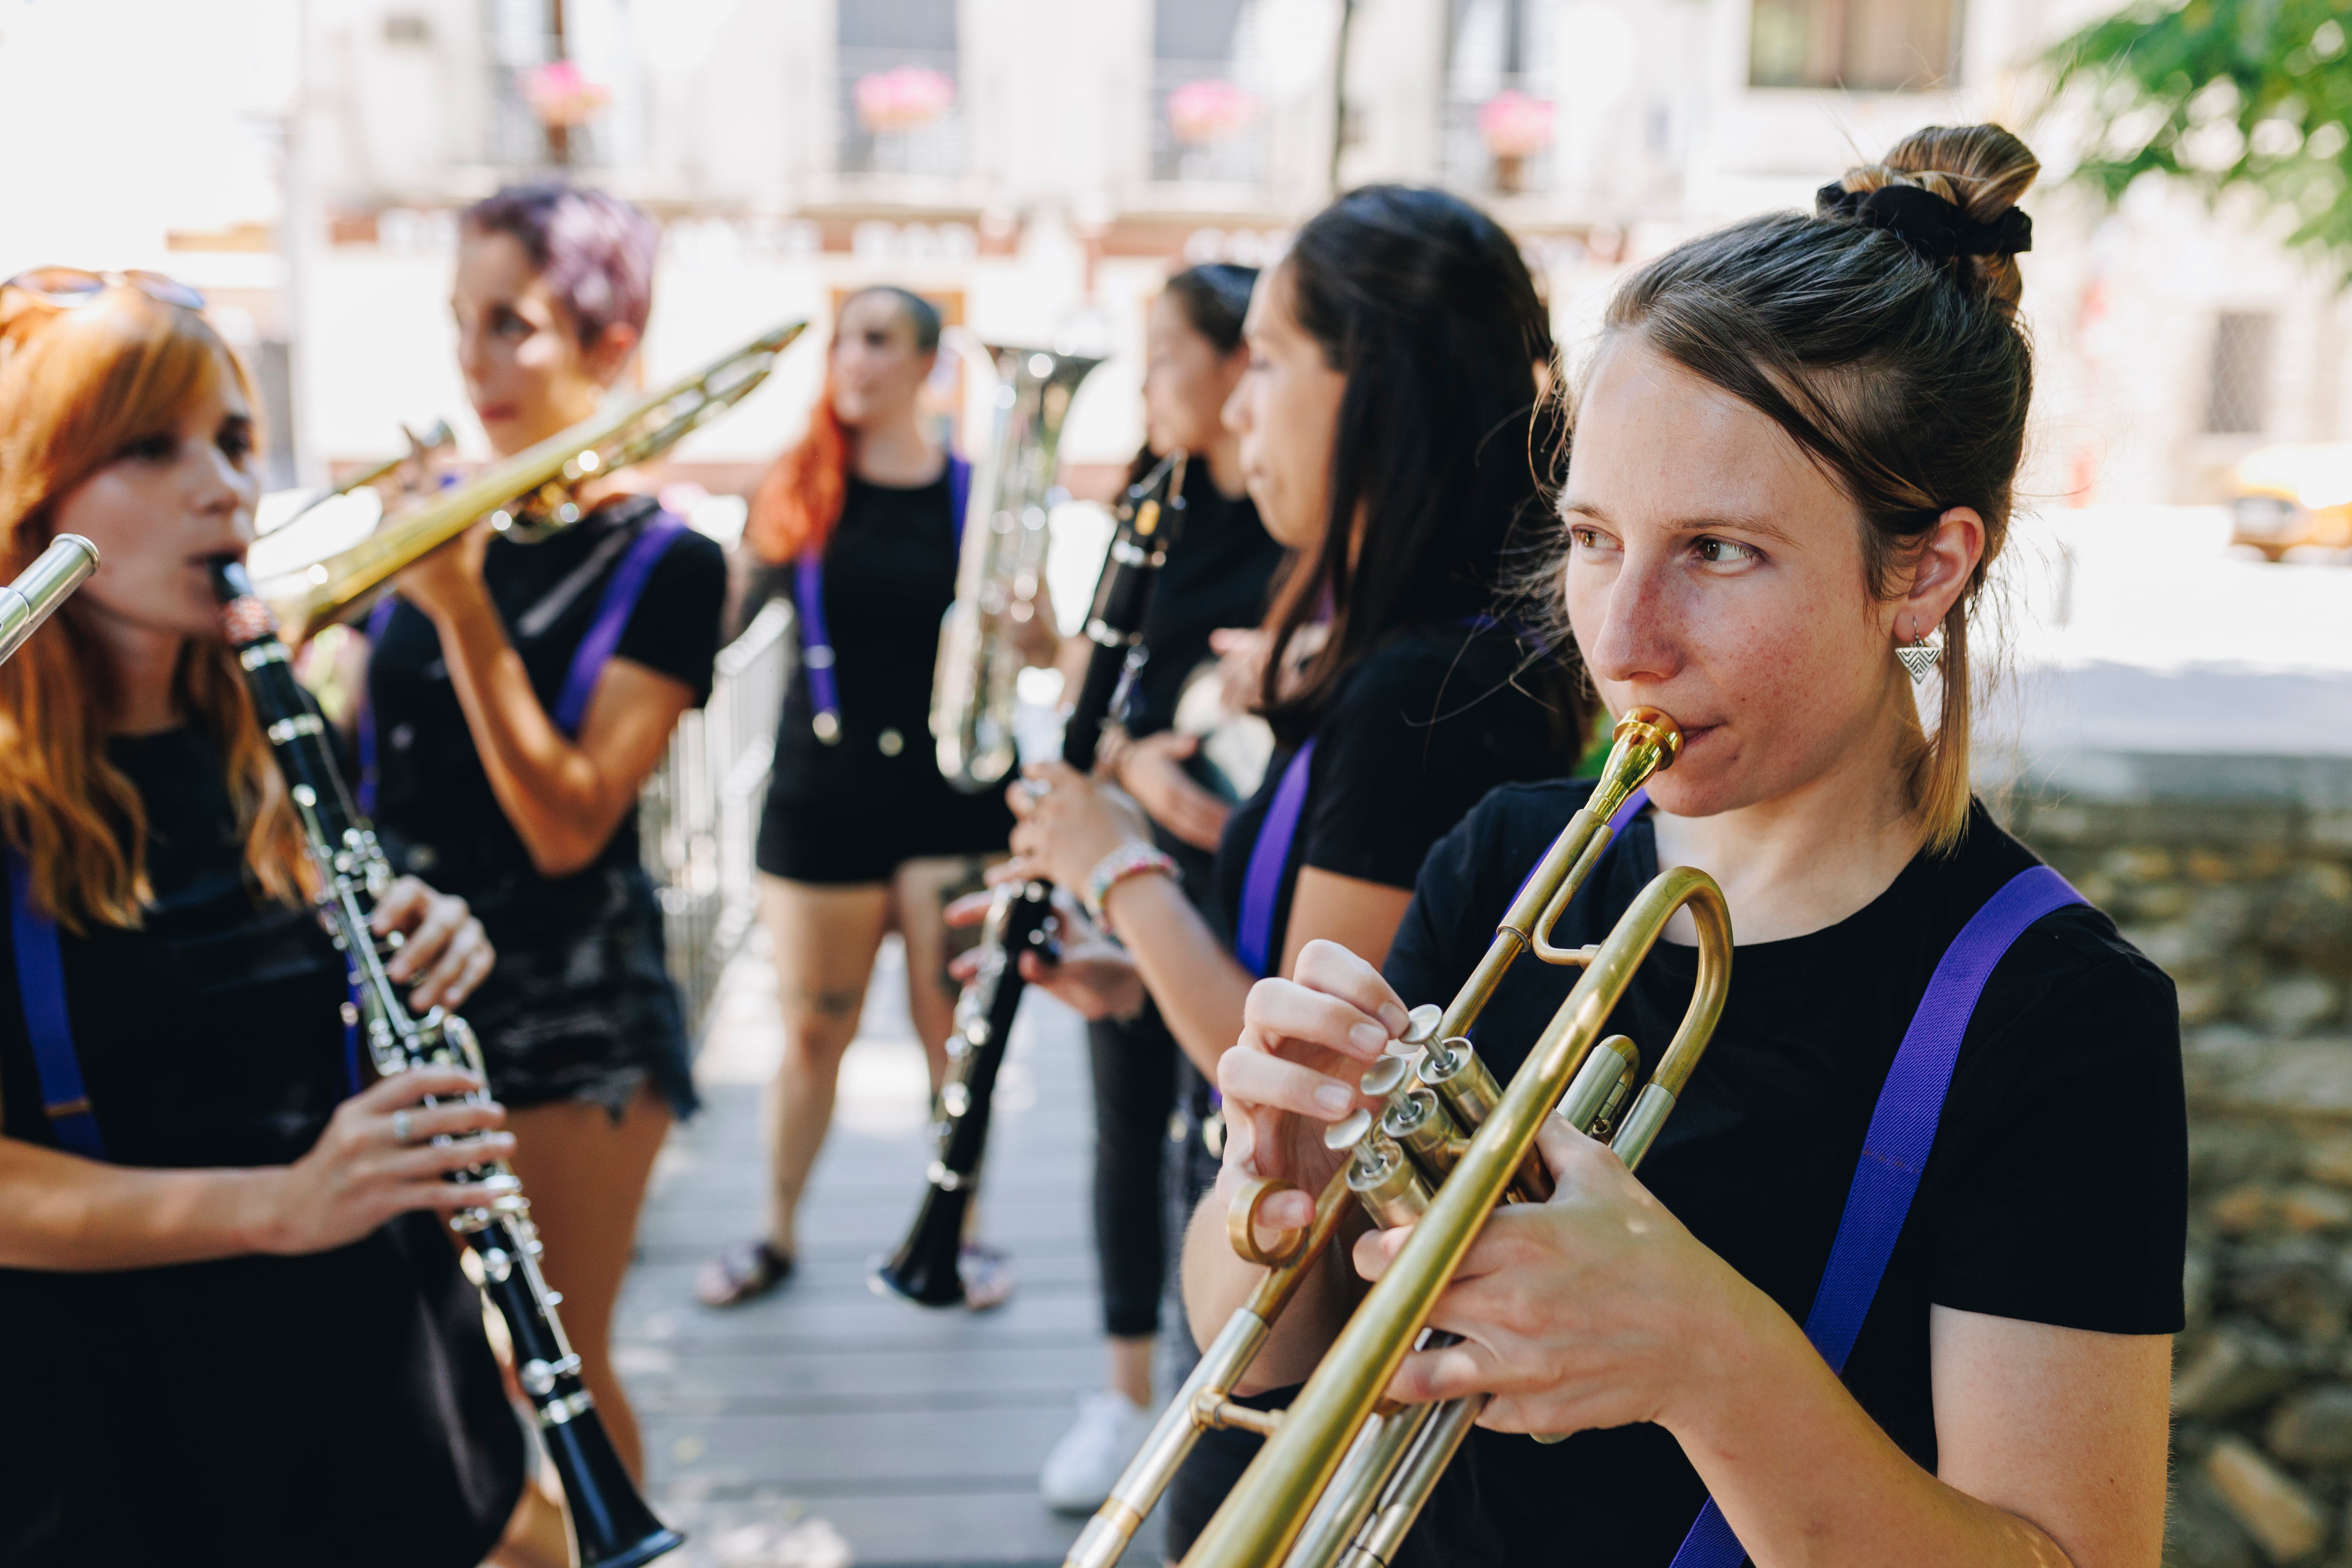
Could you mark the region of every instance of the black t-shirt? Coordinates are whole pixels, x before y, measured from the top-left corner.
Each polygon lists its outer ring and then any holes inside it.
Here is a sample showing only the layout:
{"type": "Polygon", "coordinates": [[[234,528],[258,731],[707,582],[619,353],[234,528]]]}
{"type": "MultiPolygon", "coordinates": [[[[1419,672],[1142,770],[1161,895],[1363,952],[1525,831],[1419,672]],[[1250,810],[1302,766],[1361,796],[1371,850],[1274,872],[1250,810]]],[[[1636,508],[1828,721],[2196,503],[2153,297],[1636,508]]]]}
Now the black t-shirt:
{"type": "MultiPolygon", "coordinates": [[[[1368,656],[1347,676],[1318,726],[1307,797],[1286,862],[1270,933],[1269,963],[1280,960],[1298,868],[1307,867],[1400,889],[1412,887],[1430,847],[1498,784],[1558,777],[1575,764],[1565,716],[1553,713],[1522,682],[1530,654],[1509,626],[1445,623],[1408,627],[1368,656]]],[[[1256,793],[1229,817],[1217,857],[1215,904],[1232,940],[1250,858],[1275,793],[1297,748],[1280,747],[1256,793]]]]}
{"type": "MultiPolygon", "coordinates": [[[[369,682],[377,770],[376,821],[394,847],[431,846],[431,862],[408,858],[404,868],[460,890],[531,869],[530,858],[495,797],[455,690],[435,626],[421,612],[403,602],[371,654],[369,682]]],[[[658,510],[648,498],[631,497],[606,503],[580,523],[537,543],[492,539],[484,562],[484,581],[542,706],[552,712],[575,654],[594,621],[607,585],[633,542],[658,510]]],[[[725,555],[716,542],[688,530],[672,542],[649,574],[614,654],[686,684],[700,703],[709,693],[727,584],[725,555]]],[[[598,857],[597,866],[633,866],[639,855],[635,805],[598,857]]]]}
{"type": "MultiPolygon", "coordinates": [[[[2046,916],[2020,939],[1994,972],[1972,1016],[1915,1204],[1844,1372],[1845,1385],[1904,1450],[1932,1472],[1936,1459],[1927,1335],[1929,1305],[2103,1332],[2165,1335],[2182,1327],[2187,1138],[2177,1008],[2171,983],[2094,909],[2077,906],[2046,916]]],[[[1964,924],[1999,888],[2036,860],[1978,806],[1954,855],[1916,858],[1873,903],[1836,925],[1796,938],[1738,947],[1727,1007],[1711,1044],[1639,1175],[1696,1237],[1803,1322],[1823,1270],[1875,1100],[1936,963],[1964,924]]],[[[1664,1429],[1640,1425],[1540,1446],[1527,1437],[1478,1431],[1416,1532],[1416,1552],[1455,1563],[1663,1568],[1704,1502],[1704,1487],[1664,1429]]],[[[1473,967],[1521,881],[1591,789],[1582,781],[1499,789],[1432,852],[1385,967],[1407,1004],[1448,1001],[1473,967]]],[[[1512,966],[1473,1033],[1482,1053],[1507,1080],[1580,973],[1527,959],[1512,966]]],[[[1633,823],[1565,914],[1554,940],[1566,946],[1600,941],[1659,866],[1648,817],[1633,823]]],[[[1669,1040],[1693,988],[1696,950],[1659,943],[1607,1027],[1632,1037],[1651,1066],[1669,1040]]]]}
{"type": "MultiPolygon", "coordinates": [[[[472,1565],[500,1536],[522,1481],[522,1444],[481,1327],[480,1300],[436,1217],[409,1214],[336,1250],[97,1273],[0,1270],[0,1552],[8,1561],[90,1568],[156,1564],[310,1565],[331,1541],[335,1562],[397,1568],[472,1565]]],[[[286,1164],[309,1151],[348,1087],[342,962],[308,907],[261,902],[248,888],[218,747],[198,728],[109,742],[148,809],[148,868],[155,898],[142,929],[58,933],[75,1050],[110,1163],[158,1169],[286,1164]]],[[[52,1148],[14,962],[0,960],[0,1108],[7,1137],[52,1148]]]]}
{"type": "Polygon", "coordinates": [[[1130,735],[1145,736],[1171,728],[1184,681],[1211,654],[1208,637],[1216,629],[1256,626],[1264,611],[1270,580],[1285,558],[1285,550],[1266,533],[1248,496],[1222,496],[1212,480],[1205,461],[1188,468],[1182,529],[1154,584],[1141,634],[1147,657],[1130,690],[1123,721],[1130,735]]]}
{"type": "MultiPolygon", "coordinates": [[[[798,668],[788,690],[778,736],[772,793],[800,802],[877,790],[898,793],[901,775],[918,765],[936,774],[929,719],[941,619],[953,601],[958,562],[950,474],[944,467],[938,479],[916,488],[881,486],[850,475],[842,513],[824,552],[823,595],[841,724],[838,742],[828,745],[816,738],[805,668],[798,668]],[[880,743],[886,730],[896,733],[898,744],[886,751],[880,743]]],[[[776,568],[777,592],[792,593],[793,567],[776,568]]]]}

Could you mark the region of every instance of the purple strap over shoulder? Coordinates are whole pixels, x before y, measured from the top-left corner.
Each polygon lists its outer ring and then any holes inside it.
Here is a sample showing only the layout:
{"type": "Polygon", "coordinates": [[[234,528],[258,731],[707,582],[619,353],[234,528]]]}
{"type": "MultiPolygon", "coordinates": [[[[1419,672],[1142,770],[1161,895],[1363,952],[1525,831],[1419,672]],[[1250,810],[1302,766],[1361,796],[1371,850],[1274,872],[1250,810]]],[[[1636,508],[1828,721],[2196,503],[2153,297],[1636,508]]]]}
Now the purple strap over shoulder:
{"type": "MultiPolygon", "coordinates": [[[[823,742],[835,744],[841,735],[841,715],[833,647],[824,606],[823,551],[808,550],[795,559],[793,594],[801,647],[801,667],[805,673],[814,732],[823,742]]],[[[970,462],[950,455],[948,470],[953,537],[959,556],[964,533],[971,473],[970,462]]]]}
{"type": "MultiPolygon", "coordinates": [[[[59,940],[55,921],[33,906],[29,862],[12,849],[5,856],[9,889],[12,945],[23,1014],[44,1108],[61,1149],[94,1160],[106,1159],[105,1142],[81,1076],[69,1014],[59,940]]],[[[353,976],[347,990],[352,1005],[343,1018],[346,1094],[359,1092],[357,980],[353,976]]]]}
{"type": "Polygon", "coordinates": [[[604,669],[614,655],[656,565],[688,528],[680,520],[664,510],[652,515],[613,574],[590,627],[578,647],[550,718],[559,731],[575,740],[604,669]]]}
{"type": "Polygon", "coordinates": [[[1244,880],[1234,946],[1235,957],[1254,974],[1263,978],[1267,973],[1275,916],[1290,853],[1307,801],[1315,741],[1311,736],[1302,744],[1283,773],[1252,847],[1244,880]]]}
{"type": "MultiPolygon", "coordinates": [[[[2055,870],[2038,865],[2011,879],[1973,916],[1941,958],[1906,1035],[1876,1104],[1825,1272],[1806,1322],[1806,1334],[1833,1372],[1842,1372],[1888,1264],[1932,1148],[1948,1089],[1969,1022],[1992,971],[2019,937],[2041,918],[2067,906],[2086,902],[2055,870]]],[[[1711,1498],[1673,1560],[1671,1568],[1738,1568],[1747,1554],[1711,1498]]]]}

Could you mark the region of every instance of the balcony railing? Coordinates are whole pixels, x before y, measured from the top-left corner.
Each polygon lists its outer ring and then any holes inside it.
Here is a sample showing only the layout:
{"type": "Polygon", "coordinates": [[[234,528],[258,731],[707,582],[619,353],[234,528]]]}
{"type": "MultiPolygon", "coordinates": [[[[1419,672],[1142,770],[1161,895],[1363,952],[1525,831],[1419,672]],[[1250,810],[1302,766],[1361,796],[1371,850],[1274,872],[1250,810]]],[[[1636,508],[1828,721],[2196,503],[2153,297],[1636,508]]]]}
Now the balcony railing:
{"type": "Polygon", "coordinates": [[[791,646],[792,612],[783,602],[771,602],[719,657],[711,696],[702,709],[683,714],[664,759],[641,791],[639,816],[642,861],[656,883],[664,915],[667,967],[686,998],[689,1031],[698,1036],[723,970],[745,940],[756,917],[754,842],[772,758],[791,646]]]}
{"type": "Polygon", "coordinates": [[[1496,92],[1475,98],[1462,95],[1450,96],[1443,108],[1441,121],[1443,182],[1454,189],[1484,195],[1517,195],[1549,191],[1554,184],[1554,160],[1549,141],[1539,149],[1514,157],[1497,154],[1491,145],[1481,118],[1503,93],[1515,91],[1540,105],[1549,100],[1549,93],[1507,77],[1496,92]]]}

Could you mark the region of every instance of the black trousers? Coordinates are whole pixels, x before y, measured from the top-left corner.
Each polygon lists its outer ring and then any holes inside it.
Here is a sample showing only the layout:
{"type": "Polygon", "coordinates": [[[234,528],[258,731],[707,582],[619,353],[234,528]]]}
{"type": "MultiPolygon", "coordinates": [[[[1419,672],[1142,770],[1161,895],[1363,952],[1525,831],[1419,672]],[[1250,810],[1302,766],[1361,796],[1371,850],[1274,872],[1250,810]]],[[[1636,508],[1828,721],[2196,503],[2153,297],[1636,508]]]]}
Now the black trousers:
{"type": "Polygon", "coordinates": [[[1093,1205],[1105,1332],[1117,1338],[1149,1338],[1160,1330],[1161,1298],[1167,1283],[1170,1242],[1162,1185],[1171,1115],[1176,1108],[1180,1049],[1154,1008],[1148,1005],[1139,1016],[1129,1022],[1097,1021],[1089,1024],[1090,1059],[1097,1121],[1093,1205]]]}

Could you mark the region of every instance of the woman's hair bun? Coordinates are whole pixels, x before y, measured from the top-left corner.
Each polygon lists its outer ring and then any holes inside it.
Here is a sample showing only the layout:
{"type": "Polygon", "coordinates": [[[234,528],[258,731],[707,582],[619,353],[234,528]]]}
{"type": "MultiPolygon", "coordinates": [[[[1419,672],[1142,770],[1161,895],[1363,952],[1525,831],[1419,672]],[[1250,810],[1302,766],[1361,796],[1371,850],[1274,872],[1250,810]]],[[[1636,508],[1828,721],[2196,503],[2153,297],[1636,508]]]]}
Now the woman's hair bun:
{"type": "MultiPolygon", "coordinates": [[[[2019,138],[1999,125],[1981,124],[1965,127],[1927,127],[1905,137],[1879,163],[1849,170],[1839,184],[1846,193],[1864,193],[1906,185],[1926,190],[1953,204],[1971,225],[1990,227],[2003,224],[2040,173],[2039,160],[2019,138]]],[[[1956,279],[2007,312],[2014,310],[2021,292],[2021,279],[2012,249],[1989,254],[1957,254],[1946,260],[1956,279]]]]}

